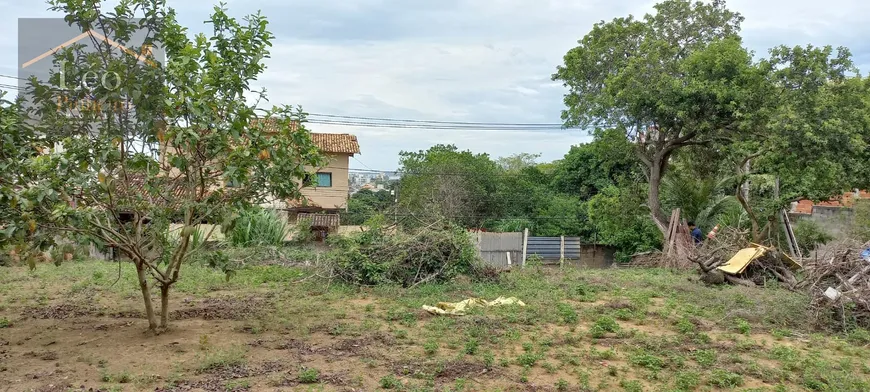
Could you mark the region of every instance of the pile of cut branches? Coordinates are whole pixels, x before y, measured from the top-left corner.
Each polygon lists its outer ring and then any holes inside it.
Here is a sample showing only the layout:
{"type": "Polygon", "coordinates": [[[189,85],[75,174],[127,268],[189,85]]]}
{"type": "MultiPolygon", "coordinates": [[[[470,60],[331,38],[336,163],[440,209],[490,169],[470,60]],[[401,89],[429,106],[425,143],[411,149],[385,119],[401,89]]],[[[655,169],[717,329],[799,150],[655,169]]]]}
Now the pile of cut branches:
{"type": "Polygon", "coordinates": [[[776,249],[769,249],[761,256],[755,259],[738,275],[730,275],[718,269],[718,267],[725,265],[737,252],[744,248],[752,246],[746,239],[746,233],[732,229],[726,229],[716,237],[705,242],[702,246],[697,248],[695,253],[689,256],[690,260],[698,266],[702,281],[708,284],[718,284],[729,283],[753,287],[759,285],[763,285],[771,280],[778,280],[791,290],[795,290],[800,283],[794,272],[790,267],[791,263],[785,260],[785,255],[776,249]]]}
{"type": "Polygon", "coordinates": [[[477,260],[476,251],[466,231],[452,226],[420,229],[413,232],[391,232],[379,226],[371,226],[363,232],[345,236],[332,237],[333,250],[330,255],[330,265],[333,276],[347,283],[363,285],[399,284],[405,287],[412,287],[423,283],[449,280],[459,274],[472,272],[477,260]]]}
{"type": "Polygon", "coordinates": [[[844,330],[852,326],[870,327],[870,258],[866,258],[866,253],[862,255],[870,246],[870,242],[864,244],[854,241],[845,241],[829,246],[827,251],[806,263],[805,268],[806,276],[805,285],[812,299],[812,308],[819,321],[832,320],[841,325],[844,330]]]}

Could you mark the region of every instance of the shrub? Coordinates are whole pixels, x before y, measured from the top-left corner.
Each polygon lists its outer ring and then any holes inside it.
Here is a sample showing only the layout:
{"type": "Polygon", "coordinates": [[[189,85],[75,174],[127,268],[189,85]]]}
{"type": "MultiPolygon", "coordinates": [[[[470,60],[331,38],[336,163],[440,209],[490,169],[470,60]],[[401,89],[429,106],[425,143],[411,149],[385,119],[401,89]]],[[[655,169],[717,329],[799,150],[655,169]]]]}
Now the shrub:
{"type": "Polygon", "coordinates": [[[380,386],[384,389],[395,389],[401,387],[402,385],[401,381],[391,374],[380,379],[380,386]]]}
{"type": "Polygon", "coordinates": [[[248,209],[240,210],[238,219],[225,235],[226,239],[234,246],[240,247],[263,246],[282,246],[289,231],[287,223],[274,211],[258,207],[254,207],[248,209]]]}
{"type": "Polygon", "coordinates": [[[817,223],[813,221],[805,219],[800,219],[794,226],[794,232],[799,248],[804,255],[808,255],[812,251],[819,245],[824,244],[834,239],[834,237],[826,231],[817,223]]]}
{"type": "Polygon", "coordinates": [[[297,377],[299,382],[304,384],[308,384],[317,383],[319,380],[320,374],[318,370],[313,368],[308,368],[300,371],[297,377]]]}
{"type": "Polygon", "coordinates": [[[742,385],[743,381],[742,376],[725,370],[719,369],[714,369],[710,377],[709,384],[721,388],[734,388],[742,385]]]}
{"type": "Polygon", "coordinates": [[[407,287],[423,282],[441,282],[446,281],[460,274],[473,272],[476,261],[476,252],[467,233],[462,228],[448,227],[434,230],[430,229],[409,233],[402,232],[390,233],[382,226],[383,219],[371,220],[365,231],[347,236],[332,236],[330,242],[334,248],[330,256],[336,276],[347,283],[367,285],[388,284],[398,284],[407,287]]]}

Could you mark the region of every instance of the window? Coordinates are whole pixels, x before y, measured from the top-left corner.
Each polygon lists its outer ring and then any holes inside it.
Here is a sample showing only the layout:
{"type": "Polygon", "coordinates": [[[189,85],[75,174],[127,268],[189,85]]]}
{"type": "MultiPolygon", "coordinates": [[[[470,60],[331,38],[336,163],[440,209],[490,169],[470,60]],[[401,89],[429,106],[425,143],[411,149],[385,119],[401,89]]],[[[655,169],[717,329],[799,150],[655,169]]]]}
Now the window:
{"type": "Polygon", "coordinates": [[[317,186],[320,187],[332,187],[332,173],[322,173],[318,172],[320,173],[316,173],[317,177],[317,186]]]}

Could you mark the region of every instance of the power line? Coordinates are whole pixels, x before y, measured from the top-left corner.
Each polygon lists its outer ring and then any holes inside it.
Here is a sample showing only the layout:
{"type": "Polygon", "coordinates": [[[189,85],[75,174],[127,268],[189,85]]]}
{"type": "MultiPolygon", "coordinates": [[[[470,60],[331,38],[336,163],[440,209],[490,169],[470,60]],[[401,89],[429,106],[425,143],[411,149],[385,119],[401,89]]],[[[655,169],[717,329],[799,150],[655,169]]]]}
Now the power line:
{"type": "Polygon", "coordinates": [[[532,127],[562,127],[562,123],[500,123],[478,122],[468,122],[448,121],[428,120],[406,119],[398,119],[378,117],[349,116],[343,115],[323,114],[317,113],[308,113],[309,116],[357,120],[361,120],[385,122],[406,123],[436,124],[457,125],[488,126],[509,126],[532,127]]]}
{"type": "Polygon", "coordinates": [[[578,128],[565,128],[561,126],[530,126],[504,125],[454,125],[428,124],[411,124],[380,122],[345,121],[327,120],[307,119],[306,122],[312,124],[343,126],[374,128],[415,129],[440,130],[491,130],[500,131],[509,130],[532,131],[564,130],[573,129],[581,130],[578,128]]]}

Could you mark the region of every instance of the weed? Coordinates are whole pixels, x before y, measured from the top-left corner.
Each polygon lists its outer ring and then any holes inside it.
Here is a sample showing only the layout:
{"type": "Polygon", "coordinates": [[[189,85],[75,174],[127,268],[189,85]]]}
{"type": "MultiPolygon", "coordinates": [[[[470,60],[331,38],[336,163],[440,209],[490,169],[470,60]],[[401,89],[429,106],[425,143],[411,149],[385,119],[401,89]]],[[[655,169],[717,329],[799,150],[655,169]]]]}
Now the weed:
{"type": "Polygon", "coordinates": [[[635,354],[631,355],[629,359],[632,364],[654,371],[662,370],[665,366],[665,362],[664,359],[649,353],[641,351],[635,354]]]}
{"type": "Polygon", "coordinates": [[[402,330],[400,329],[395,331],[394,336],[398,339],[399,339],[403,340],[408,338],[408,333],[406,330],[402,330]]]}
{"type": "Polygon", "coordinates": [[[712,366],[716,361],[716,352],[713,350],[699,350],[694,353],[694,358],[697,363],[701,366],[706,368],[712,366]]]}
{"type": "Polygon", "coordinates": [[[858,345],[865,345],[870,344],[870,331],[862,328],[856,328],[851,331],[847,334],[846,339],[851,343],[858,345]]]}
{"type": "Polygon", "coordinates": [[[675,376],[675,386],[678,390],[683,391],[693,391],[699,386],[700,382],[700,376],[697,372],[691,371],[684,371],[678,372],[675,376]]]}
{"type": "Polygon", "coordinates": [[[749,335],[751,331],[751,324],[747,321],[743,319],[739,318],[735,320],[735,327],[738,332],[744,335],[749,335]]]}
{"type": "Polygon", "coordinates": [[[781,340],[784,338],[792,337],[793,335],[792,331],[788,329],[774,329],[771,331],[771,335],[777,340],[781,340]]]}
{"type": "Polygon", "coordinates": [[[738,374],[734,373],[721,369],[714,369],[712,373],[708,382],[710,385],[715,386],[721,388],[734,388],[742,385],[743,381],[742,377],[738,374]]]}
{"type": "Polygon", "coordinates": [[[613,349],[601,350],[597,350],[594,346],[590,350],[590,357],[594,360],[610,360],[616,357],[616,353],[613,349]]]}
{"type": "Polygon", "coordinates": [[[560,378],[555,384],[556,390],[559,391],[567,391],[570,387],[569,383],[565,380],[560,378]]]}
{"type": "Polygon", "coordinates": [[[226,391],[244,391],[249,390],[250,386],[250,380],[227,380],[224,385],[226,391]]]}
{"type": "Polygon", "coordinates": [[[488,368],[492,368],[493,365],[495,361],[495,358],[493,353],[489,351],[488,351],[483,354],[484,365],[488,368]]]}
{"type": "Polygon", "coordinates": [[[608,369],[608,375],[612,377],[616,377],[618,375],[618,371],[617,367],[613,366],[609,366],[608,369]]]}
{"type": "Polygon", "coordinates": [[[548,373],[552,374],[556,372],[556,366],[549,362],[545,362],[541,364],[541,367],[545,369],[547,372],[548,373]]]}
{"type": "Polygon", "coordinates": [[[317,383],[320,377],[320,373],[318,369],[312,368],[304,368],[298,373],[297,378],[298,382],[305,384],[310,384],[317,383]]]}
{"type": "Polygon", "coordinates": [[[438,348],[438,342],[434,340],[430,340],[423,344],[423,346],[424,350],[427,355],[433,355],[437,352],[438,348]]]}
{"type": "Polygon", "coordinates": [[[11,326],[12,325],[10,321],[7,318],[3,317],[5,318],[0,318],[0,328],[7,328],[11,326]]]}
{"type": "Polygon", "coordinates": [[[477,339],[473,338],[468,338],[465,343],[464,348],[464,352],[469,355],[475,355],[477,352],[479,345],[479,343],[477,339]]]}
{"type": "Polygon", "coordinates": [[[225,349],[219,349],[211,348],[207,350],[202,354],[197,356],[198,358],[198,363],[196,370],[201,373],[216,369],[244,364],[246,362],[245,351],[237,346],[225,349]]]}
{"type": "Polygon", "coordinates": [[[500,366],[504,367],[508,367],[510,364],[510,360],[506,358],[501,358],[499,362],[500,366]]]}
{"type": "Polygon", "coordinates": [[[603,337],[606,333],[610,332],[614,333],[619,332],[620,328],[619,324],[612,317],[606,316],[601,316],[596,320],[594,324],[590,329],[590,335],[594,338],[599,338],[603,337]]]}
{"type": "Polygon", "coordinates": [[[687,334],[694,333],[696,329],[696,325],[686,318],[681,318],[676,324],[677,331],[682,334],[687,334]]]}
{"type": "Polygon", "coordinates": [[[640,382],[636,380],[620,380],[620,386],[627,392],[642,392],[643,390],[642,386],[640,382]]]}
{"type": "Polygon", "coordinates": [[[566,324],[576,324],[579,318],[578,314],[574,308],[568,304],[562,303],[556,304],[558,314],[562,320],[566,324]]]}
{"type": "Polygon", "coordinates": [[[521,366],[532,367],[540,358],[540,356],[532,353],[527,352],[520,355],[517,359],[517,363],[521,366]]]}
{"type": "Polygon", "coordinates": [[[380,378],[380,386],[384,389],[396,389],[402,387],[402,382],[393,375],[388,375],[380,378]]]}
{"type": "Polygon", "coordinates": [[[205,351],[211,347],[209,342],[208,335],[204,334],[199,337],[199,348],[201,351],[205,351]]]}
{"type": "Polygon", "coordinates": [[[368,304],[364,307],[364,311],[368,313],[370,313],[374,311],[374,305],[372,304],[368,304]]]}
{"type": "Polygon", "coordinates": [[[522,344],[523,351],[527,352],[527,353],[532,351],[534,348],[533,344],[530,342],[526,342],[522,344]]]}

